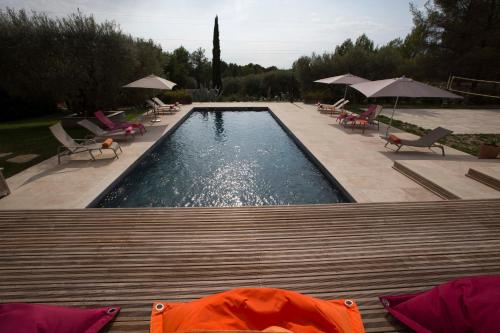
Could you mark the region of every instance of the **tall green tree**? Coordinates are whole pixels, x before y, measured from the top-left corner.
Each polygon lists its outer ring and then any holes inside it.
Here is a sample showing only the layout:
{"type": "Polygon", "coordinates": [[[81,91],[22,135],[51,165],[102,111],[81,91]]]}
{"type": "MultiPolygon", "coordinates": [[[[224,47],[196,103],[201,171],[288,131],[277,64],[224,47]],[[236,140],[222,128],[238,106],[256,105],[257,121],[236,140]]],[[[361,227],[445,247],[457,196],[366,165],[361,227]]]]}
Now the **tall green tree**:
{"type": "Polygon", "coordinates": [[[165,70],[167,78],[171,80],[177,84],[181,88],[196,88],[196,82],[194,78],[190,76],[192,71],[192,67],[190,59],[190,54],[188,50],[184,47],[180,46],[171,53],[167,53],[167,61],[165,66],[165,70]]]}
{"type": "Polygon", "coordinates": [[[220,53],[221,55],[220,46],[219,33],[218,16],[216,16],[214,26],[213,43],[213,47],[212,54],[213,52],[212,65],[212,86],[215,88],[220,89],[222,88],[221,67],[221,62],[220,53]]]}
{"type": "Polygon", "coordinates": [[[207,84],[210,80],[210,75],[209,71],[210,67],[209,62],[205,54],[205,50],[201,47],[194,51],[190,55],[190,61],[192,68],[192,76],[196,79],[197,88],[207,87],[207,84]]]}
{"type": "Polygon", "coordinates": [[[500,56],[500,0],[434,0],[426,3],[424,10],[420,11],[415,6],[411,7],[414,17],[414,21],[417,27],[425,27],[426,55],[433,58],[436,71],[432,74],[444,80],[450,74],[454,74],[476,78],[489,79],[498,79],[500,72],[499,62],[500,56]]]}

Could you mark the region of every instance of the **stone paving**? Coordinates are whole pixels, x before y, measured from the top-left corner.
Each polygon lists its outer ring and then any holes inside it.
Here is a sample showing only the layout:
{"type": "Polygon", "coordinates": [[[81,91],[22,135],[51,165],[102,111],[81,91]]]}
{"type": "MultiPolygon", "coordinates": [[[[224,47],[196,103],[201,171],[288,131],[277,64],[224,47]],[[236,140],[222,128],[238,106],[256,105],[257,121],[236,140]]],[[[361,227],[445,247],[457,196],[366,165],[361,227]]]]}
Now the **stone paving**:
{"type": "MultiPolygon", "coordinates": [[[[397,109],[393,118],[406,122],[420,126],[424,128],[431,129],[440,126],[451,130],[456,134],[500,134],[500,109],[397,109]]],[[[386,109],[383,114],[390,117],[393,109],[386,109]]]]}
{"type": "MultiPolygon", "coordinates": [[[[166,133],[194,107],[268,107],[317,159],[342,185],[357,202],[387,202],[432,201],[441,200],[438,196],[421,186],[392,168],[395,160],[413,160],[424,161],[432,174],[434,169],[431,163],[452,163],[458,160],[464,167],[470,167],[478,162],[477,158],[451,148],[446,148],[447,156],[443,157],[439,154],[426,149],[408,148],[397,154],[385,148],[379,133],[384,133],[386,127],[382,126],[379,132],[375,127],[362,134],[360,129],[354,130],[340,126],[332,116],[317,113],[314,106],[301,103],[246,103],[199,103],[183,106],[179,113],[160,117],[162,121],[158,123],[146,123],[148,131],[144,136],[138,136],[135,140],[122,143],[123,151],[118,160],[113,160],[111,156],[103,155],[95,162],[89,161],[85,154],[71,158],[65,157],[63,163],[58,166],[56,157],[51,158],[24,171],[8,179],[8,183],[13,193],[9,196],[0,200],[0,209],[42,209],[85,208],[162,136],[166,133]]],[[[473,198],[481,197],[483,193],[491,193],[483,189],[487,186],[477,182],[472,184],[473,198]]],[[[398,133],[400,137],[410,138],[415,137],[407,133],[398,133]]],[[[461,170],[461,167],[449,169],[461,170]]]]}

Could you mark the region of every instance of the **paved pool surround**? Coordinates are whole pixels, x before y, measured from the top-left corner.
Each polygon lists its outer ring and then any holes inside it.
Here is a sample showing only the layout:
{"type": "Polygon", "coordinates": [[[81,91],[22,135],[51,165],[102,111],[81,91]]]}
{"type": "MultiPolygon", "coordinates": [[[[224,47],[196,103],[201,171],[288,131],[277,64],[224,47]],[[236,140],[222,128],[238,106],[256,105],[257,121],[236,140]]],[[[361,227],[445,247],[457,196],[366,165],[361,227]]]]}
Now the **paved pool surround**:
{"type": "MultiPolygon", "coordinates": [[[[322,166],[334,177],[356,202],[387,202],[436,201],[442,199],[392,168],[394,161],[399,159],[418,160],[426,160],[428,164],[444,160],[477,163],[477,158],[451,148],[446,148],[447,155],[444,159],[440,154],[431,153],[426,149],[409,148],[403,153],[395,154],[385,148],[380,136],[386,130],[382,125],[379,131],[375,128],[364,132],[339,126],[335,118],[317,112],[315,106],[301,103],[291,103],[243,102],[241,103],[198,103],[182,106],[181,111],[173,115],[160,116],[162,121],[157,123],[145,122],[148,132],[143,136],[137,136],[135,140],[121,143],[123,151],[118,160],[105,153],[94,162],[88,160],[88,154],[81,154],[63,158],[63,163],[58,166],[56,156],[44,161],[8,179],[12,194],[0,200],[0,209],[61,209],[84,208],[90,205],[164,135],[176,128],[193,108],[225,108],[232,109],[240,107],[269,108],[274,116],[313,157],[322,166]]],[[[411,134],[397,132],[401,137],[414,138],[411,134]]],[[[477,189],[480,193],[484,185],[479,184],[477,189]]]]}

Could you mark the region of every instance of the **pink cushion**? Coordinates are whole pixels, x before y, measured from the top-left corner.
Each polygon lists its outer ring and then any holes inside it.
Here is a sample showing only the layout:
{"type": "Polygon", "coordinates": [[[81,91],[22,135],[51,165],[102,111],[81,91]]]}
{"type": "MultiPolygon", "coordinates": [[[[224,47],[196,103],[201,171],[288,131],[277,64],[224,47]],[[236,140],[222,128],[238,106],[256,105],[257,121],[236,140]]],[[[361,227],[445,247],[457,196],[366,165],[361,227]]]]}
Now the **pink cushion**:
{"type": "Polygon", "coordinates": [[[387,311],[417,333],[477,333],[500,332],[500,275],[495,276],[489,276],[462,278],[443,284],[421,293],[392,296],[383,296],[379,298],[387,311]]]}
{"type": "Polygon", "coordinates": [[[116,316],[120,309],[119,307],[109,307],[94,309],[85,309],[33,304],[12,303],[10,304],[0,304],[0,332],[30,333],[97,333],[116,316]]]}

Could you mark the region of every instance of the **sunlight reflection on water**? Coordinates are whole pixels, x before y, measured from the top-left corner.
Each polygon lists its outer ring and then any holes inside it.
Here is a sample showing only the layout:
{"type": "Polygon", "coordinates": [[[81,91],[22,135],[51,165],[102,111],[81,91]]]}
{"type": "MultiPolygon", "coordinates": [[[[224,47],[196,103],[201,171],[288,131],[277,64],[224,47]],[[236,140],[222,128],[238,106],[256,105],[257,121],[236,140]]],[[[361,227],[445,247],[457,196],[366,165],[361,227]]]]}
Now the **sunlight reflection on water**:
{"type": "Polygon", "coordinates": [[[293,142],[268,112],[244,111],[216,111],[214,112],[195,112],[151,153],[142,160],[139,165],[111,190],[99,203],[97,207],[169,207],[210,206],[279,205],[333,203],[346,201],[339,192],[293,142]]]}

